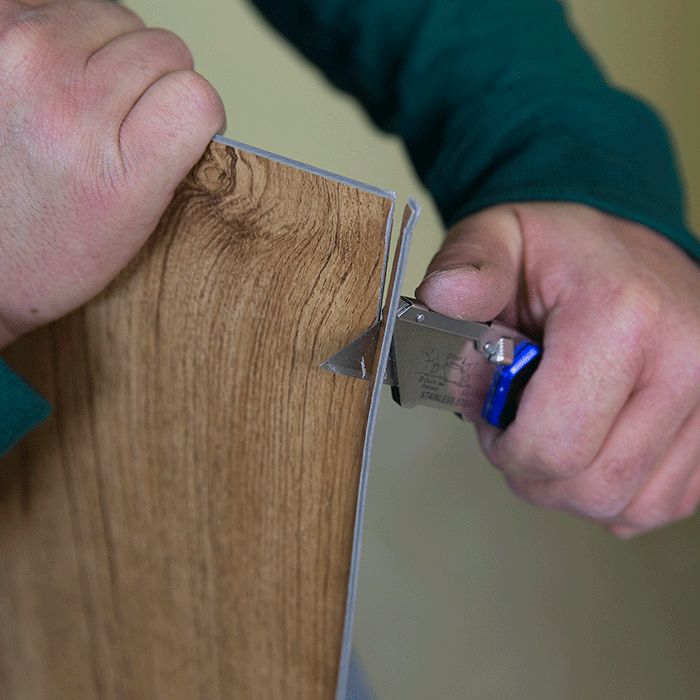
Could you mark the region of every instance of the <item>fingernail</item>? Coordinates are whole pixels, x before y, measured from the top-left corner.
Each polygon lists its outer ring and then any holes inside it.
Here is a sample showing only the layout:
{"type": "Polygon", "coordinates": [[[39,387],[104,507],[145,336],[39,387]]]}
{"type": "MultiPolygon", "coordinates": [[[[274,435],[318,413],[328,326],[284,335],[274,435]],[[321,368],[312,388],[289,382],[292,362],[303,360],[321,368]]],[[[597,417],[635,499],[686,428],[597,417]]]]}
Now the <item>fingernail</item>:
{"type": "Polygon", "coordinates": [[[416,295],[420,297],[420,293],[428,288],[431,290],[431,294],[440,294],[443,289],[451,287],[453,282],[460,278],[479,272],[479,269],[474,266],[467,266],[463,265],[457,267],[437,270],[426,275],[418,287],[415,291],[416,295]]]}
{"type": "Polygon", "coordinates": [[[465,273],[467,274],[481,271],[478,267],[473,265],[459,265],[457,266],[444,268],[431,272],[424,277],[423,282],[445,275],[451,275],[457,273],[465,273]]]}

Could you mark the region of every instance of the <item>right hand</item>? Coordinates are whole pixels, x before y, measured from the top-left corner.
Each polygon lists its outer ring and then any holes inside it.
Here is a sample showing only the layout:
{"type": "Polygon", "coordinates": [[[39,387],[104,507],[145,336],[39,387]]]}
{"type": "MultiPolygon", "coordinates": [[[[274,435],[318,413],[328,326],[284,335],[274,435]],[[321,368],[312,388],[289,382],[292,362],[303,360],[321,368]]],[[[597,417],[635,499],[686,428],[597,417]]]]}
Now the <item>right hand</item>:
{"type": "Polygon", "coordinates": [[[602,524],[619,537],[631,537],[693,515],[700,501],[700,268],[677,245],[645,226],[580,204],[560,202],[522,202],[495,206],[463,218],[451,230],[416,295],[433,310],[465,320],[485,321],[494,318],[543,342],[543,360],[524,390],[515,421],[503,432],[479,420],[476,428],[486,456],[504,475],[513,492],[539,506],[563,511],[602,524]]]}
{"type": "Polygon", "coordinates": [[[211,137],[225,127],[224,105],[212,86],[193,70],[192,56],[184,43],[168,30],[148,29],[133,12],[105,0],[60,0],[53,2],[0,0],[0,329],[0,348],[33,328],[60,317],[93,297],[120,271],[142,246],[171,200],[175,187],[202,155],[211,137]]]}

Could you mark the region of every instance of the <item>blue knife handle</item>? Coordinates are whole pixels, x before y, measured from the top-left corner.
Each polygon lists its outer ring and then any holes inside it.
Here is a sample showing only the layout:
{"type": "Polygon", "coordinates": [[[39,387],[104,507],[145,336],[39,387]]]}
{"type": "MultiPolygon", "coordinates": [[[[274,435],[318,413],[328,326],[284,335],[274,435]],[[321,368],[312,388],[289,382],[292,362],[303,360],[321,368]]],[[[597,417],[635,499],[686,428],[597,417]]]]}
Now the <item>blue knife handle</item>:
{"type": "Polygon", "coordinates": [[[527,383],[533,375],[542,357],[542,348],[531,341],[522,340],[515,349],[513,364],[498,367],[495,372],[482,411],[482,416],[490,424],[502,429],[507,428],[514,420],[521,395],[527,383]]]}

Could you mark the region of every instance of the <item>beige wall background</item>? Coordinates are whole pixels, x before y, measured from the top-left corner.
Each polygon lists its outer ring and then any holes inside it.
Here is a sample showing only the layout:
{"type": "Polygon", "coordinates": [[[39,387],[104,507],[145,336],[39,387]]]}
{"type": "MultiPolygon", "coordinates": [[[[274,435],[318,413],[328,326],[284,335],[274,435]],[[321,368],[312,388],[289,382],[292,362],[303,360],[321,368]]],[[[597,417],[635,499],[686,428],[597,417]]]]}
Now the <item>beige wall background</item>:
{"type": "MultiPolygon", "coordinates": [[[[355,637],[359,654],[380,700],[491,698],[545,699],[552,698],[700,698],[700,522],[698,518],[629,543],[619,543],[593,526],[557,514],[541,512],[516,501],[480,455],[472,429],[450,416],[422,409],[401,410],[387,399],[382,410],[369,493],[355,637]]],[[[329,88],[318,74],[265,26],[248,4],[234,0],[132,0],[128,3],[151,23],[175,30],[191,44],[199,69],[219,89],[226,103],[231,137],[396,191],[400,199],[415,193],[427,207],[411,255],[406,291],[412,291],[442,235],[437,217],[396,140],[376,132],[351,100],[329,88]]],[[[700,96],[697,72],[700,62],[700,6],[696,0],[573,0],[569,4],[581,31],[616,81],[654,101],[668,120],[680,150],[696,230],[700,229],[700,96]]]]}

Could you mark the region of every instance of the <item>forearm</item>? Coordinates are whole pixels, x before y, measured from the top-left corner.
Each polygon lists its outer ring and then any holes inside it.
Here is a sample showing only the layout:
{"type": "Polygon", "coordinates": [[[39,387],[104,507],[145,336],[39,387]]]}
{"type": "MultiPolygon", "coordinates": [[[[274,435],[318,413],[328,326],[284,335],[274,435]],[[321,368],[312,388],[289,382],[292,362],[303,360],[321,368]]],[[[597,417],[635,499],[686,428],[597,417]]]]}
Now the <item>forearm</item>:
{"type": "Polygon", "coordinates": [[[562,6],[553,0],[255,0],[262,12],[342,89],[358,97],[379,127],[402,135],[418,174],[432,193],[447,225],[471,212],[503,201],[564,200],[581,202],[645,224],[665,234],[700,258],[700,244],[685,228],[679,177],[666,134],[654,113],[639,102],[611,88],[569,28],[562,6]]]}

